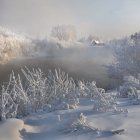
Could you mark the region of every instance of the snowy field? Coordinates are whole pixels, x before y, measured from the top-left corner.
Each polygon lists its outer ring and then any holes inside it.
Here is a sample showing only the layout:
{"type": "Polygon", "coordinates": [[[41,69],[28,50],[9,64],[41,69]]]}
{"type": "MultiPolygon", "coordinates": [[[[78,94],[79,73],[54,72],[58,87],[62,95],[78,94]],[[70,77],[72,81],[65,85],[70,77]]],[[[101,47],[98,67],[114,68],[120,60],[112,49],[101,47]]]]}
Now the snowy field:
{"type": "Polygon", "coordinates": [[[69,110],[62,110],[51,112],[52,113],[38,112],[37,114],[33,114],[28,117],[27,117],[22,120],[14,119],[10,119],[3,122],[1,122],[0,131],[0,139],[3,140],[72,140],[70,139],[77,140],[94,140],[92,139],[101,140],[128,140],[139,139],[140,125],[140,109],[139,105],[129,105],[130,101],[131,100],[125,99],[121,99],[123,100],[118,101],[119,106],[125,110],[127,108],[128,112],[122,112],[118,113],[114,112],[100,113],[93,113],[92,109],[93,107],[92,103],[93,102],[88,99],[81,99],[80,101],[80,105],[77,109],[69,110]],[[82,113],[87,117],[85,121],[89,126],[89,130],[85,127],[77,129],[77,131],[73,129],[72,124],[79,116],[82,113]],[[124,129],[125,131],[120,134],[113,134],[114,129],[115,130],[119,130],[120,129],[124,129]]]}
{"type": "Polygon", "coordinates": [[[140,140],[140,22],[140,0],[108,0],[107,2],[102,0],[25,0],[0,0],[0,140],[140,140]]]}
{"type": "Polygon", "coordinates": [[[140,71],[140,61],[139,57],[140,51],[140,33],[129,36],[129,37],[104,43],[97,41],[94,37],[90,36],[90,38],[72,41],[73,40],[60,40],[52,38],[38,39],[31,39],[27,37],[18,36],[8,31],[2,30],[0,38],[0,64],[0,140],[84,140],[101,140],[128,140],[139,139],[140,125],[140,71]]]}

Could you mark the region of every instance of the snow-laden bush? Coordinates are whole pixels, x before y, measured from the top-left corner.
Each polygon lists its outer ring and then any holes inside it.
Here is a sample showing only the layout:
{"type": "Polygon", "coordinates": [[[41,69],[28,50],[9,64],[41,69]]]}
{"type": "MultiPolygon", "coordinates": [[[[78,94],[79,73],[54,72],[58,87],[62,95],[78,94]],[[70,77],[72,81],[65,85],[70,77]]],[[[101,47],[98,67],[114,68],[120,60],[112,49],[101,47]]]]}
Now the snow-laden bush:
{"type": "Polygon", "coordinates": [[[77,92],[78,97],[90,97],[89,93],[88,95],[88,90],[87,83],[83,81],[78,81],[78,85],[77,92]]]}
{"type": "Polygon", "coordinates": [[[25,68],[21,70],[23,74],[22,78],[21,79],[20,75],[15,75],[14,72],[11,73],[10,78],[8,84],[4,84],[0,93],[0,101],[1,99],[0,106],[0,117],[3,118],[16,117],[20,117],[25,116],[33,112],[37,112],[39,110],[51,111],[63,109],[74,109],[78,106],[79,102],[79,98],[84,97],[88,98],[90,101],[92,98],[94,106],[93,110],[97,112],[104,112],[112,110],[115,108],[115,101],[111,94],[107,93],[105,93],[105,90],[97,87],[95,82],[78,82],[78,84],[70,77],[64,72],[59,69],[57,70],[51,71],[51,70],[45,75],[39,68],[30,70],[26,67],[25,68]]]}
{"type": "Polygon", "coordinates": [[[41,70],[42,69],[32,69],[32,71],[27,68],[26,69],[22,69],[22,71],[25,77],[26,82],[25,87],[26,91],[31,107],[32,111],[35,112],[39,109],[42,109],[44,105],[48,103],[47,98],[49,90],[48,86],[50,86],[47,83],[47,79],[41,70]]]}
{"type": "Polygon", "coordinates": [[[52,106],[52,108],[57,109],[73,109],[77,107],[78,103],[76,92],[76,85],[73,79],[71,78],[69,78],[68,73],[67,75],[64,71],[63,73],[60,69],[54,71],[54,75],[51,70],[50,72],[49,70],[48,77],[48,78],[51,83],[53,90],[52,88],[53,95],[53,99],[51,104],[52,106]]]}
{"type": "Polygon", "coordinates": [[[20,69],[22,70],[24,76],[22,81],[19,75],[15,76],[13,71],[11,75],[10,74],[10,79],[8,83],[9,84],[3,86],[0,95],[0,101],[1,99],[0,106],[0,113],[1,111],[0,117],[2,118],[15,117],[19,117],[27,115],[32,112],[35,112],[41,109],[42,110],[47,110],[51,111],[59,109],[71,109],[76,108],[78,104],[78,100],[76,97],[76,85],[73,79],[63,72],[59,70],[55,70],[55,72],[49,71],[46,77],[41,70],[42,69],[36,69],[30,70],[27,68],[23,69],[20,69]]]}
{"type": "Polygon", "coordinates": [[[87,83],[80,81],[78,84],[79,87],[78,88],[79,94],[78,95],[82,97],[86,97],[93,101],[93,110],[96,112],[101,112],[112,111],[116,110],[116,108],[115,99],[111,93],[106,93],[104,89],[100,88],[97,88],[96,83],[95,81],[91,82],[85,82],[87,83]]]}
{"type": "Polygon", "coordinates": [[[69,75],[64,72],[63,73],[60,69],[56,70],[56,68],[53,73],[51,70],[47,73],[47,76],[45,76],[41,70],[42,69],[36,69],[38,70],[33,69],[31,72],[27,67],[25,71],[25,69],[22,69],[22,71],[26,79],[27,84],[26,85],[26,89],[29,100],[31,104],[31,109],[32,107],[33,111],[37,111],[39,109],[47,110],[68,109],[72,109],[76,108],[78,104],[75,92],[75,85],[76,87],[74,80],[68,76],[69,75]]]}
{"type": "Polygon", "coordinates": [[[13,98],[12,97],[11,93],[8,88],[9,88],[9,84],[7,87],[3,86],[2,87],[2,91],[0,95],[0,120],[2,120],[8,118],[15,118],[17,114],[18,104],[14,102],[13,98]]]}
{"type": "Polygon", "coordinates": [[[132,96],[130,97],[135,96],[133,97],[137,96],[137,90],[139,90],[140,88],[140,81],[139,77],[138,79],[133,76],[125,76],[124,78],[124,82],[122,86],[120,86],[119,91],[119,96],[124,97],[126,98],[132,96]]]}
{"type": "Polygon", "coordinates": [[[72,123],[68,126],[69,127],[65,129],[65,133],[81,132],[84,131],[92,131],[98,133],[99,131],[99,129],[97,128],[92,127],[94,126],[89,125],[89,123],[86,118],[87,117],[83,115],[83,113],[80,114],[80,115],[71,122],[69,123],[72,123]]]}
{"type": "Polygon", "coordinates": [[[99,88],[98,89],[94,83],[90,83],[88,88],[89,88],[92,95],[91,97],[93,101],[93,110],[97,112],[103,112],[112,111],[116,110],[115,100],[111,94],[109,93],[105,93],[104,89],[99,88]]]}
{"type": "Polygon", "coordinates": [[[131,99],[133,105],[134,104],[140,104],[140,77],[139,75],[136,79],[134,76],[126,76],[125,78],[124,76],[124,81],[123,85],[119,87],[118,96],[118,97],[127,98],[131,99]]]}
{"type": "MultiPolygon", "coordinates": [[[[8,110],[9,112],[10,113],[6,113],[8,114],[4,116],[7,118],[13,118],[17,117],[24,116],[30,113],[30,106],[29,95],[28,97],[26,89],[23,86],[21,79],[19,75],[17,77],[13,74],[15,73],[13,71],[12,74],[11,73],[10,78],[7,86],[3,85],[2,87],[1,96],[5,96],[4,97],[6,103],[7,104],[3,106],[3,110],[8,110]]],[[[2,104],[4,104],[3,102],[2,104]]],[[[2,98],[1,99],[2,101],[2,98]]]]}

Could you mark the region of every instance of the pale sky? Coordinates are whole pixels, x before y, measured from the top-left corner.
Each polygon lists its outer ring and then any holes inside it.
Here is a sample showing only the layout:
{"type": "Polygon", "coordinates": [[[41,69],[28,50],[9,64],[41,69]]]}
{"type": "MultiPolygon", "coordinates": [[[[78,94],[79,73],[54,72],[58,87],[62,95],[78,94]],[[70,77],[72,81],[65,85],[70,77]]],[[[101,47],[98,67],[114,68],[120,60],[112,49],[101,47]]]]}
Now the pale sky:
{"type": "Polygon", "coordinates": [[[74,25],[79,33],[83,35],[86,33],[91,33],[97,36],[101,36],[102,38],[107,39],[124,36],[124,35],[128,35],[137,31],[140,31],[140,0],[0,0],[0,26],[3,26],[17,32],[22,32],[27,34],[36,36],[45,35],[49,34],[51,27],[60,24],[67,24],[74,25]]]}

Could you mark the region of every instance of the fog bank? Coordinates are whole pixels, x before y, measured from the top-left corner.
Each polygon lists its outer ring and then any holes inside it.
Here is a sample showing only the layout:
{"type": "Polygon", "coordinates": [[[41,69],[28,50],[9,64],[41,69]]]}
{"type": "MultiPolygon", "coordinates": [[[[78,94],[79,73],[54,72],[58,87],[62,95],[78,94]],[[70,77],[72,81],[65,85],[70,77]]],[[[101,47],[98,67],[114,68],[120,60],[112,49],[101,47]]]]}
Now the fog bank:
{"type": "Polygon", "coordinates": [[[96,81],[98,86],[101,87],[105,88],[109,88],[113,81],[113,80],[108,77],[107,68],[105,67],[113,61],[113,57],[111,51],[105,47],[100,48],[96,47],[92,48],[88,48],[74,49],[62,49],[59,53],[58,51],[57,56],[46,56],[31,58],[22,58],[14,59],[5,64],[1,64],[0,69],[0,76],[1,82],[4,82],[8,80],[9,75],[13,69],[16,74],[21,72],[19,70],[25,66],[29,68],[41,68],[44,73],[46,73],[48,69],[50,69],[54,70],[55,68],[59,68],[66,72],[76,80],[77,79],[89,81],[93,81],[92,80],[96,81]]]}

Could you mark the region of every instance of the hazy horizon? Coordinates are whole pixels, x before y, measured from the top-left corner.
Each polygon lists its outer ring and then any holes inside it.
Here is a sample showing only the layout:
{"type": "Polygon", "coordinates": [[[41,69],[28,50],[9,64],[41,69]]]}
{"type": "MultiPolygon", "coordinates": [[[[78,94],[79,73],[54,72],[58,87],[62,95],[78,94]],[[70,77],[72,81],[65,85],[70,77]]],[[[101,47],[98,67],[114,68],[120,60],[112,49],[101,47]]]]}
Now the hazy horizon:
{"type": "Polygon", "coordinates": [[[139,23],[140,25],[140,1],[138,0],[93,0],[54,0],[0,0],[0,25],[10,29],[13,31],[27,33],[25,34],[36,36],[40,36],[49,35],[51,27],[60,24],[70,24],[75,26],[79,35],[92,34],[103,38],[104,39],[109,39],[121,37],[136,32],[140,30],[139,23]]]}

